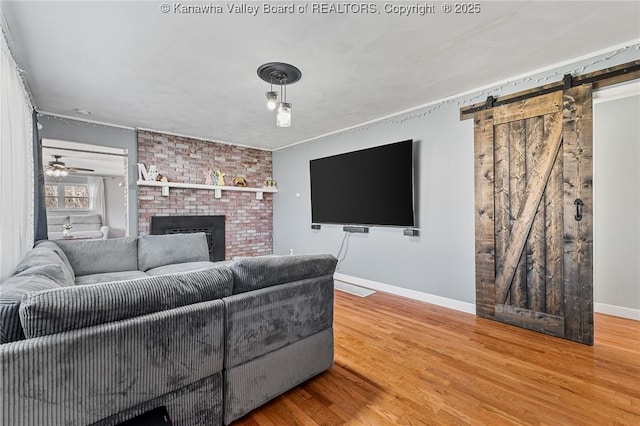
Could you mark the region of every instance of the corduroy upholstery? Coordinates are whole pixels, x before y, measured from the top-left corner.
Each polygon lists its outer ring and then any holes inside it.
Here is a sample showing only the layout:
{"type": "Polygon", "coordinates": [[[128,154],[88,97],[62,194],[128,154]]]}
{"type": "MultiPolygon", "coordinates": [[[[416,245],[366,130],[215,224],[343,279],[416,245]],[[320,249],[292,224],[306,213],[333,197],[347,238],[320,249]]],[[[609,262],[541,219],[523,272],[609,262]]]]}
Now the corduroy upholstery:
{"type": "Polygon", "coordinates": [[[225,367],[229,368],[246,362],[331,327],[333,318],[333,278],[328,275],[265,288],[228,297],[224,299],[226,307],[225,324],[226,334],[225,357],[225,367]]]}
{"type": "Polygon", "coordinates": [[[210,319],[222,317],[224,308],[222,300],[213,300],[119,321],[42,337],[13,342],[0,346],[0,365],[3,369],[2,382],[3,403],[1,424],[9,426],[74,425],[80,426],[87,425],[140,405],[222,371],[223,359],[223,322],[210,319]]]}
{"type": "Polygon", "coordinates": [[[338,260],[330,255],[299,255],[295,256],[263,256],[251,258],[237,258],[229,265],[234,277],[234,295],[224,298],[226,342],[225,346],[224,397],[225,410],[224,423],[228,424],[311,377],[331,367],[333,363],[333,276],[338,260]]]}
{"type": "Polygon", "coordinates": [[[20,318],[26,338],[38,337],[115,321],[155,312],[165,311],[178,307],[221,298],[230,294],[232,285],[231,272],[227,269],[207,269],[203,270],[171,275],[148,277],[131,280],[60,288],[32,293],[25,295],[20,306],[20,318]]]}
{"type": "Polygon", "coordinates": [[[333,274],[337,260],[331,256],[268,256],[213,263],[203,259],[204,234],[195,237],[150,239],[145,246],[137,239],[49,242],[41,242],[18,266],[14,275],[0,285],[0,395],[0,425],[32,426],[49,425],[114,425],[164,405],[176,426],[225,425],[291,388],[332,366],[333,360],[333,274]],[[139,267],[139,258],[149,270],[123,270],[123,265],[139,267]],[[167,254],[162,260],[153,260],[153,255],[167,254]]]}
{"type": "Polygon", "coordinates": [[[316,277],[334,273],[338,260],[332,255],[293,255],[291,256],[269,256],[247,257],[236,257],[230,265],[234,275],[234,294],[245,292],[288,282],[296,281],[312,277],[316,277]]]}
{"type": "Polygon", "coordinates": [[[329,328],[248,362],[225,370],[224,374],[225,408],[225,421],[227,425],[265,403],[314,376],[332,367],[334,356],[333,329],[329,328]]]}
{"type": "Polygon", "coordinates": [[[209,253],[205,233],[186,233],[184,234],[150,235],[144,235],[138,238],[139,249],[138,264],[138,269],[144,271],[161,266],[189,262],[209,261],[209,253]]]}
{"type": "Polygon", "coordinates": [[[134,270],[138,270],[138,250],[137,246],[138,240],[134,237],[126,237],[122,238],[101,240],[56,240],[55,244],[59,245],[66,254],[73,269],[76,275],[84,275],[108,272],[114,272],[134,270]]]}

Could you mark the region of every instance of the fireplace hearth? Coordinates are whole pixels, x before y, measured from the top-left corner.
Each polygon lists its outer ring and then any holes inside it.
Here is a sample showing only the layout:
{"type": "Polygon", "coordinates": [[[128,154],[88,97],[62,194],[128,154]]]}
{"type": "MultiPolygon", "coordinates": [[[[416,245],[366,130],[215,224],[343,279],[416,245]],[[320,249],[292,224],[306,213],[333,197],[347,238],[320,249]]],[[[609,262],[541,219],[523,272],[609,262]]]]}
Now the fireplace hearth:
{"type": "Polygon", "coordinates": [[[209,249],[209,256],[211,261],[219,261],[225,259],[225,215],[218,215],[216,216],[155,216],[151,217],[150,228],[150,234],[155,235],[181,233],[189,233],[204,232],[207,238],[207,242],[209,249]]]}

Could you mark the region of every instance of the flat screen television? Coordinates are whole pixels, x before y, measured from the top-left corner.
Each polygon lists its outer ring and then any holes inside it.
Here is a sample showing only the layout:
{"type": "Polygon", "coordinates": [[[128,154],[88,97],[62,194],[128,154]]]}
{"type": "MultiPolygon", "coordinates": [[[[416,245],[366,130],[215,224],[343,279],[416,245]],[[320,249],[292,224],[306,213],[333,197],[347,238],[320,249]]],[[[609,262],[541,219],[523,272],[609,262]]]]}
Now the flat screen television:
{"type": "Polygon", "coordinates": [[[411,227],[415,226],[414,216],[413,153],[413,140],[404,141],[312,160],[310,162],[312,222],[329,224],[394,226],[411,227]]]}

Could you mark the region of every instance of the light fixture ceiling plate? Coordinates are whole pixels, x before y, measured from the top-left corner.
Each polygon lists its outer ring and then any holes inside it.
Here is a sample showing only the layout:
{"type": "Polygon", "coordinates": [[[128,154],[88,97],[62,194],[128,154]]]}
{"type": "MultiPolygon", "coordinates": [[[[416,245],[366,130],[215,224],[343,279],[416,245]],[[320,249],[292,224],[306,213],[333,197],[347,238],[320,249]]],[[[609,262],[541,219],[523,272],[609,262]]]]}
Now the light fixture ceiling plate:
{"type": "Polygon", "coordinates": [[[302,76],[301,71],[296,67],[289,64],[278,62],[270,62],[260,66],[257,71],[258,76],[267,83],[284,84],[290,85],[300,80],[302,76]]]}

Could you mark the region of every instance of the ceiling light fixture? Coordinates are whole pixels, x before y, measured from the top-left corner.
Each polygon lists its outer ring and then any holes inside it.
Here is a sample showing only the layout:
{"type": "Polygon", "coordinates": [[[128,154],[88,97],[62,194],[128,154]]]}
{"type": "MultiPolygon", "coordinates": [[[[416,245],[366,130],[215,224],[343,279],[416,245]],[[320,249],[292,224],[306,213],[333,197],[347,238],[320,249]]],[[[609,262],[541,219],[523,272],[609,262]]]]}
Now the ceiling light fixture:
{"type": "Polygon", "coordinates": [[[68,171],[65,169],[46,169],[44,173],[48,176],[55,177],[64,177],[68,175],[68,171]]]}
{"type": "Polygon", "coordinates": [[[287,85],[293,84],[301,79],[302,75],[301,71],[296,67],[289,64],[278,62],[272,62],[261,65],[257,71],[259,78],[271,84],[271,91],[266,92],[267,101],[267,105],[270,110],[277,109],[276,122],[276,127],[291,127],[291,112],[292,104],[288,103],[286,97],[287,85]],[[273,91],[273,85],[274,81],[281,86],[281,102],[277,102],[278,93],[273,91]]]}
{"type": "Polygon", "coordinates": [[[44,168],[44,172],[47,176],[54,177],[64,177],[68,175],[77,171],[91,172],[95,171],[92,169],[76,167],[67,167],[64,162],[61,161],[62,155],[52,155],[54,159],[53,161],[49,161],[47,166],[44,168]]]}

